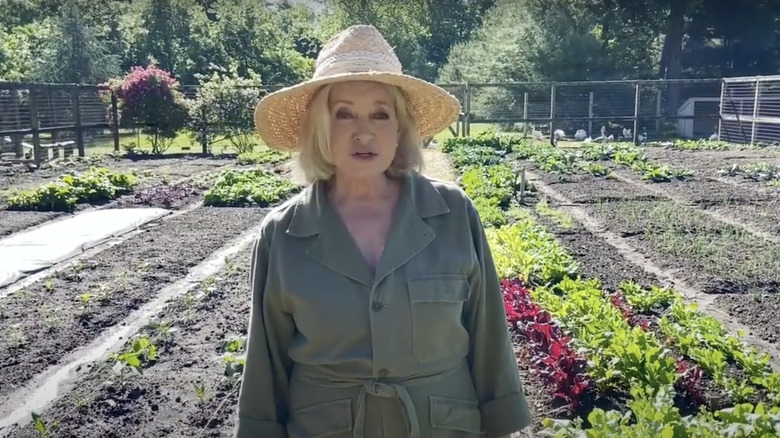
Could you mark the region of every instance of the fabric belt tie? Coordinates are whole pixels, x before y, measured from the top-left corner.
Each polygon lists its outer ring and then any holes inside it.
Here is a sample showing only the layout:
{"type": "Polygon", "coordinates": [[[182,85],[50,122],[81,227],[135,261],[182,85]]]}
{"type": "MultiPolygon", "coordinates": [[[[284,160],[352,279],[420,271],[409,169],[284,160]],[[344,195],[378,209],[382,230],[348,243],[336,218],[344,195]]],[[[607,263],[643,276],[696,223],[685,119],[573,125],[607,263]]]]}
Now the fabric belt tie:
{"type": "Polygon", "coordinates": [[[361,387],[357,400],[355,420],[353,427],[353,438],[365,438],[366,399],[368,395],[384,398],[396,398],[400,403],[402,413],[407,424],[408,438],[420,438],[420,430],[418,416],[411,397],[406,388],[407,387],[433,383],[445,379],[468,366],[464,362],[449,369],[433,375],[410,378],[397,383],[382,378],[360,379],[333,375],[316,366],[298,364],[294,367],[293,378],[298,378],[319,386],[341,388],[357,386],[361,387]]]}
{"type": "Polygon", "coordinates": [[[403,415],[407,425],[407,429],[409,433],[409,438],[420,438],[419,423],[415,408],[408,392],[402,385],[389,383],[381,382],[376,379],[371,379],[363,384],[357,400],[355,424],[353,432],[353,438],[364,438],[366,396],[369,395],[385,398],[397,398],[400,402],[403,415]]]}

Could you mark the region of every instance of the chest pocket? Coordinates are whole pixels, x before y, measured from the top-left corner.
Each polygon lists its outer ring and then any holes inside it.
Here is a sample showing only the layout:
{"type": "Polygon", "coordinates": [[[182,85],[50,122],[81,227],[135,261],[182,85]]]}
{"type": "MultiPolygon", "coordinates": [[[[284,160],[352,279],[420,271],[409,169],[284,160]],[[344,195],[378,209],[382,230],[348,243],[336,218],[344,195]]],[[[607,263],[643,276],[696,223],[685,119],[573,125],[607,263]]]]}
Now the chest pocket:
{"type": "Polygon", "coordinates": [[[462,357],[468,350],[468,334],[463,325],[461,317],[464,305],[470,295],[470,287],[466,276],[457,274],[445,274],[414,278],[410,278],[407,282],[410,304],[412,328],[412,352],[415,358],[422,362],[430,362],[452,358],[462,357]]]}

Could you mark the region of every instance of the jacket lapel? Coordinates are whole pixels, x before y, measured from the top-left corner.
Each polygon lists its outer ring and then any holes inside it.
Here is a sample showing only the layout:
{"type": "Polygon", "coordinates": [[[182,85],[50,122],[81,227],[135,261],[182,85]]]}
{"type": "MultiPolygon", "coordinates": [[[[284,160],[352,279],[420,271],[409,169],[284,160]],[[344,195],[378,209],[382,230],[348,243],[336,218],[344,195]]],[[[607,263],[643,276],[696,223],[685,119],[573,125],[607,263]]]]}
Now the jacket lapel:
{"type": "Polygon", "coordinates": [[[424,219],[436,215],[448,213],[449,209],[441,196],[429,181],[417,173],[413,173],[405,178],[401,194],[394,212],[393,223],[375,274],[363,258],[354,240],[336,211],[329,205],[324,183],[316,183],[308,188],[296,205],[287,233],[297,237],[316,236],[307,251],[307,255],[317,262],[334,271],[367,286],[377,285],[385,278],[401,267],[432,242],[436,236],[434,232],[424,219]]]}

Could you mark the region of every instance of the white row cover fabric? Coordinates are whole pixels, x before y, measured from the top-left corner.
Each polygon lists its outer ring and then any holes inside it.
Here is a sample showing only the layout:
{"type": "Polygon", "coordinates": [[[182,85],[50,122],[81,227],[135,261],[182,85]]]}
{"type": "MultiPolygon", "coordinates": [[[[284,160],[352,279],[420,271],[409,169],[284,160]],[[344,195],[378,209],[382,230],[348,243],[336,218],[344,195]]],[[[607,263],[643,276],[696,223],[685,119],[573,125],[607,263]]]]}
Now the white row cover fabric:
{"type": "Polygon", "coordinates": [[[114,209],[98,210],[81,213],[67,219],[48,224],[36,229],[20,232],[0,241],[0,288],[11,284],[31,274],[47,268],[77,255],[107,240],[134,230],[144,224],[171,213],[170,210],[155,208],[130,208],[126,209],[114,209]]]}

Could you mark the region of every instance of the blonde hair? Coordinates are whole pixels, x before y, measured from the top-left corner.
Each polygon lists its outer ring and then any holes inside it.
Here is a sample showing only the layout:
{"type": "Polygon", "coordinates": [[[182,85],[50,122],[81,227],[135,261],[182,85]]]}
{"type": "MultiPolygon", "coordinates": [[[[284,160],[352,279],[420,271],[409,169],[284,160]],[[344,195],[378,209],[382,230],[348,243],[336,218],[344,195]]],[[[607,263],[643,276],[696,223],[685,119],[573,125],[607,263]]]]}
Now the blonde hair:
{"type": "MultiPolygon", "coordinates": [[[[299,151],[295,165],[295,177],[301,184],[309,184],[321,180],[329,180],[335,173],[330,147],[330,111],[328,101],[332,84],[327,84],[317,91],[311,101],[302,125],[302,133],[299,143],[299,151]]],[[[398,177],[414,170],[420,172],[423,167],[423,158],[421,150],[422,142],[417,129],[417,120],[409,108],[404,94],[398,87],[387,84],[383,84],[391,95],[398,120],[400,133],[398,145],[394,158],[386,173],[389,177],[398,177]]]]}

